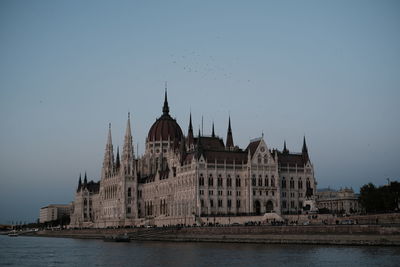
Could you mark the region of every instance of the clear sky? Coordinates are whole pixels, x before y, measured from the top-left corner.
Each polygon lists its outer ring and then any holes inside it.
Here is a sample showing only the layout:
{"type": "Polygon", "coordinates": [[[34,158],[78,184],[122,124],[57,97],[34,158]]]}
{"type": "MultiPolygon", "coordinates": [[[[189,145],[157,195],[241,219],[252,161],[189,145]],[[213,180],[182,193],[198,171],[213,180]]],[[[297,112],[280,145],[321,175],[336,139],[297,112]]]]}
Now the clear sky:
{"type": "Polygon", "coordinates": [[[262,135],[270,148],[282,148],[285,139],[290,151],[301,151],[302,135],[306,136],[319,187],[353,187],[357,192],[363,184],[370,182],[380,185],[400,177],[400,1],[392,1],[116,1],[3,1],[0,5],[0,222],[33,221],[38,217],[40,207],[53,203],[68,203],[73,200],[79,174],[87,171],[89,179],[99,180],[107,132],[108,122],[112,123],[114,146],[122,145],[127,113],[131,111],[134,142],[139,144],[139,152],[143,153],[145,137],[151,125],[161,113],[164,89],[164,81],[168,81],[168,93],[171,112],[186,134],[190,110],[193,116],[196,132],[204,116],[204,134],[209,133],[213,120],[217,134],[225,138],[229,114],[231,115],[234,141],[241,147],[246,147],[250,139],[262,135]]]}

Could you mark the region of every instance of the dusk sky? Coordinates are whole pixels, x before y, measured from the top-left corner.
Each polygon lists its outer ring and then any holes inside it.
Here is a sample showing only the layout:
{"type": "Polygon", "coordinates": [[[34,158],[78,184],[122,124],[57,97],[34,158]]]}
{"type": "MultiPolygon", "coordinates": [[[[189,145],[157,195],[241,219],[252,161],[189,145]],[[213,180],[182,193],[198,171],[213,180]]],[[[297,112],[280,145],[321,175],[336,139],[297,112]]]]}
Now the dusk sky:
{"type": "Polygon", "coordinates": [[[369,182],[381,185],[400,177],[400,1],[110,1],[4,1],[0,1],[0,224],[15,221],[35,221],[39,216],[39,209],[49,204],[68,203],[73,200],[79,175],[87,171],[89,179],[99,181],[109,121],[111,121],[114,147],[122,146],[128,112],[130,111],[134,143],[139,145],[139,154],[143,154],[146,135],[153,122],[161,115],[165,81],[167,81],[170,111],[186,134],[191,110],[196,133],[204,117],[204,134],[210,134],[212,120],[215,124],[216,133],[225,139],[229,114],[231,115],[234,143],[245,149],[251,139],[263,135],[268,147],[282,149],[285,140],[290,151],[301,151],[302,140],[305,135],[319,188],[353,187],[357,193],[362,185],[369,182]]]}

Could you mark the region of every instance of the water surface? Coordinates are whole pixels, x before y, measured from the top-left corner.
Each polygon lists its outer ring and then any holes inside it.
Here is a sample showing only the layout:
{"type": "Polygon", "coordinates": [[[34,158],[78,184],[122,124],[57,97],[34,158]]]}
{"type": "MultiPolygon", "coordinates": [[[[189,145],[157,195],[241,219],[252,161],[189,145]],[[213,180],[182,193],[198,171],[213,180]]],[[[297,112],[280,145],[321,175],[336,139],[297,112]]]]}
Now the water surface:
{"type": "Polygon", "coordinates": [[[62,238],[32,237],[16,237],[0,236],[0,266],[132,266],[241,266],[245,265],[252,266],[361,266],[399,266],[400,260],[400,247],[394,247],[333,246],[295,245],[243,244],[207,243],[146,242],[116,243],[104,242],[100,240],[86,240],[62,238]]]}

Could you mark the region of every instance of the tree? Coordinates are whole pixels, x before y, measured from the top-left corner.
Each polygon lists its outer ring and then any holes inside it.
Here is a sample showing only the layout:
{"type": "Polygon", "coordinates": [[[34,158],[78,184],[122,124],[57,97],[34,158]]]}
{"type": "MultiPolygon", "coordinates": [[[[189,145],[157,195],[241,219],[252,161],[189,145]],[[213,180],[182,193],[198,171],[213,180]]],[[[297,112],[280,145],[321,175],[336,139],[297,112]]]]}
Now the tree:
{"type": "Polygon", "coordinates": [[[391,183],[388,185],[377,187],[371,183],[365,185],[360,189],[360,193],[359,200],[361,205],[363,206],[367,213],[382,212],[391,212],[399,210],[400,183],[396,181],[391,183]]]}

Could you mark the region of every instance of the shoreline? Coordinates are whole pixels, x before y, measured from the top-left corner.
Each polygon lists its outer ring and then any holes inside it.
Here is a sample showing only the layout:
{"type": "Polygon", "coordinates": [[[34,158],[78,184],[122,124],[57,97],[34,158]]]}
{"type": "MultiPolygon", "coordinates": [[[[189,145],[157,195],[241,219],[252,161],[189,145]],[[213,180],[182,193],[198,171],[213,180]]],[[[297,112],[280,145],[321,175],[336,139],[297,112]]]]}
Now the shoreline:
{"type": "Polygon", "coordinates": [[[103,239],[107,236],[120,235],[127,233],[132,241],[149,241],[172,242],[202,242],[225,243],[243,243],[266,244],[292,244],[327,245],[346,245],[369,246],[400,246],[400,227],[396,226],[376,226],[358,225],[356,226],[342,226],[338,227],[316,226],[283,226],[279,227],[273,226],[221,227],[198,227],[178,228],[174,227],[168,228],[148,228],[92,229],[70,230],[59,230],[55,231],[47,230],[22,234],[26,236],[49,237],[87,239],[103,239]]]}

